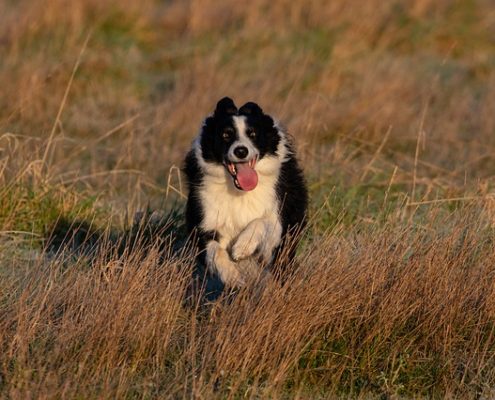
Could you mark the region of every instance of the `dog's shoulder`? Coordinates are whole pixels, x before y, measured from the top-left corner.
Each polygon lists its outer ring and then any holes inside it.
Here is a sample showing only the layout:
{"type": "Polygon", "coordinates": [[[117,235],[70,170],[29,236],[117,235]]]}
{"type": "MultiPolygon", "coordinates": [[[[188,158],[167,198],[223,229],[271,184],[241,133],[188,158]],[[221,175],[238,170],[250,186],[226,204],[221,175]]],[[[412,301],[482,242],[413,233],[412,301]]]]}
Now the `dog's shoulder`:
{"type": "Polygon", "coordinates": [[[185,158],[182,166],[182,170],[186,176],[188,182],[191,186],[195,183],[199,182],[202,178],[203,174],[200,167],[199,162],[196,156],[194,149],[191,149],[187,154],[185,158]]]}
{"type": "Polygon", "coordinates": [[[277,195],[280,205],[280,211],[284,232],[292,226],[299,225],[304,225],[308,203],[308,192],[306,183],[302,168],[301,168],[297,159],[291,143],[288,146],[288,156],[281,166],[276,188],[277,195]]]}

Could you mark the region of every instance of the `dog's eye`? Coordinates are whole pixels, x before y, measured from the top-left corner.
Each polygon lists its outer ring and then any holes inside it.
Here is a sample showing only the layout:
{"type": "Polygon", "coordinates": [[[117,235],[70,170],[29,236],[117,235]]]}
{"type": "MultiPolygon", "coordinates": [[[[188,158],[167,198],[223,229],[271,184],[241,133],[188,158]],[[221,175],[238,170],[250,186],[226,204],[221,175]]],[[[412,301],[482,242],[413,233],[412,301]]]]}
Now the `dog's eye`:
{"type": "Polygon", "coordinates": [[[256,137],[256,133],[254,129],[248,129],[247,131],[247,135],[251,138],[255,138],[256,137]]]}
{"type": "Polygon", "coordinates": [[[222,138],[227,141],[230,140],[232,133],[229,131],[224,131],[222,135],[222,138]]]}

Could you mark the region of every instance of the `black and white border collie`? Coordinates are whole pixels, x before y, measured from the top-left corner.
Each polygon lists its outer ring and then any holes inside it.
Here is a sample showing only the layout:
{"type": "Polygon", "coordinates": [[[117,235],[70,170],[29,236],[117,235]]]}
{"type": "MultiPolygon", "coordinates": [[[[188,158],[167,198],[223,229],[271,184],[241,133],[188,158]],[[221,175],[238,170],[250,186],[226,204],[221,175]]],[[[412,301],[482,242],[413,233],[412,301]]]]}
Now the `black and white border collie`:
{"type": "MultiPolygon", "coordinates": [[[[184,170],[188,180],[189,192],[186,209],[186,223],[190,234],[197,237],[200,248],[200,260],[210,273],[217,275],[226,286],[233,287],[241,286],[251,277],[271,266],[280,251],[284,248],[286,235],[304,225],[308,199],[304,177],[296,159],[290,137],[256,104],[250,101],[238,109],[231,98],[225,97],[219,101],[213,114],[207,117],[185,160],[184,170]]],[[[289,250],[284,251],[285,263],[294,257],[295,250],[292,242],[289,250]]]]}

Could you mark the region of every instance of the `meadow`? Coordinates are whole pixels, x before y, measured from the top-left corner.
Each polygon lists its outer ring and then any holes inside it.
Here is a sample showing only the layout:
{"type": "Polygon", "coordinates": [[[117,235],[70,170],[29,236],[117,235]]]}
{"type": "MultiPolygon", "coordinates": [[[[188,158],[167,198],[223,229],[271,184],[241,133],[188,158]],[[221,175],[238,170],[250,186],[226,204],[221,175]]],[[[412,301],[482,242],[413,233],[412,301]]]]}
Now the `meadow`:
{"type": "Polygon", "coordinates": [[[225,0],[3,0],[0,7],[0,399],[167,398],[230,399],[425,398],[493,398],[495,390],[495,12],[492,0],[287,0],[236,2],[225,0]],[[203,119],[223,95],[233,97],[238,104],[253,100],[282,122],[295,139],[310,191],[309,223],[298,251],[298,267],[286,282],[270,281],[262,291],[248,287],[210,302],[200,301],[189,291],[194,262],[193,250],[183,247],[183,208],[187,191],[180,171],[182,160],[203,119]],[[145,241],[137,240],[132,227],[135,213],[145,210],[159,225],[145,241]],[[52,235],[77,230],[69,247],[64,249],[49,240],[52,235]]]}

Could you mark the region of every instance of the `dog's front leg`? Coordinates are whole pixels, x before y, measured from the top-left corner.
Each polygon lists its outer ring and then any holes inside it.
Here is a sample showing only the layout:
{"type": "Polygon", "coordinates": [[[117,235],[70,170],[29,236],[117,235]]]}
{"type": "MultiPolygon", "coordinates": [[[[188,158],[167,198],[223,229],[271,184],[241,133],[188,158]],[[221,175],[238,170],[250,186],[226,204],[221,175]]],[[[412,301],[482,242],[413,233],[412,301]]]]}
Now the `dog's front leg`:
{"type": "Polygon", "coordinates": [[[231,251],[232,259],[236,261],[244,259],[251,256],[258,251],[261,256],[263,262],[268,263],[271,261],[274,249],[280,244],[282,231],[281,224],[276,220],[268,218],[259,218],[250,222],[238,236],[233,245],[231,251]]]}
{"type": "Polygon", "coordinates": [[[227,251],[219,245],[221,244],[215,240],[210,240],[206,246],[206,260],[207,268],[213,273],[217,274],[221,280],[226,286],[235,287],[243,286],[245,282],[236,264],[231,260],[227,251]]]}

